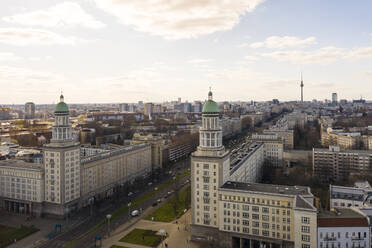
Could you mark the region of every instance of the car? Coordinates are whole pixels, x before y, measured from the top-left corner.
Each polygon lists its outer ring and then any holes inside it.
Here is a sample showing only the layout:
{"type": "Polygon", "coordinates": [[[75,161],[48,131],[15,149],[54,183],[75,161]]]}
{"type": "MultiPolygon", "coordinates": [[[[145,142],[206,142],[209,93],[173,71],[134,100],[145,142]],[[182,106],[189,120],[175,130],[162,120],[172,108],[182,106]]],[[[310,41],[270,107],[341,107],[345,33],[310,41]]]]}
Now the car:
{"type": "Polygon", "coordinates": [[[131,216],[134,217],[139,216],[139,211],[138,210],[134,210],[131,212],[131,216]]]}
{"type": "Polygon", "coordinates": [[[158,204],[157,200],[156,202],[153,202],[152,206],[154,207],[158,205],[158,204]]]}
{"type": "Polygon", "coordinates": [[[133,195],[133,192],[129,192],[128,194],[128,198],[129,197],[133,195]]]}
{"type": "Polygon", "coordinates": [[[148,186],[151,186],[152,184],[152,182],[150,182],[149,181],[148,186]]]}
{"type": "Polygon", "coordinates": [[[159,199],[161,198],[157,199],[157,203],[161,203],[161,199],[159,199]]]}
{"type": "Polygon", "coordinates": [[[155,187],[154,190],[158,190],[158,187],[155,187]]]}

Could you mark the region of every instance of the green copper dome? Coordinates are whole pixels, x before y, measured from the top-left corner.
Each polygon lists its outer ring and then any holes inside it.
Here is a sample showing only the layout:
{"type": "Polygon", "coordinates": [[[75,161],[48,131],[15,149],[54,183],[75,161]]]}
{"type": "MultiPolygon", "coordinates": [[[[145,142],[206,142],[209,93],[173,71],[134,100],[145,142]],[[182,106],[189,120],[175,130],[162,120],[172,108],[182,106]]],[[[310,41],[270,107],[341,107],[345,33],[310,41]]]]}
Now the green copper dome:
{"type": "Polygon", "coordinates": [[[203,113],[218,113],[219,111],[219,109],[217,103],[212,100],[207,100],[209,101],[206,101],[203,107],[202,112],[203,113]]]}
{"type": "Polygon", "coordinates": [[[217,104],[214,100],[213,102],[213,95],[211,91],[209,91],[208,96],[208,101],[205,102],[202,111],[202,113],[219,113],[219,109],[217,104]]]}
{"type": "Polygon", "coordinates": [[[55,109],[55,113],[68,113],[69,111],[67,104],[64,102],[64,98],[62,94],[60,97],[60,102],[56,105],[55,109]]]}

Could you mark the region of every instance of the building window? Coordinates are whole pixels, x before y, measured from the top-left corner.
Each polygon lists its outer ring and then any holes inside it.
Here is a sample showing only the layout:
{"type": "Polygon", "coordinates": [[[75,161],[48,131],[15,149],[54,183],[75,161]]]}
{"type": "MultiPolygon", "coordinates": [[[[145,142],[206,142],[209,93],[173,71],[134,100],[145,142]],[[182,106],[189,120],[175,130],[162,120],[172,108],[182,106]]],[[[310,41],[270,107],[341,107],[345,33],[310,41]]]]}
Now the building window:
{"type": "Polygon", "coordinates": [[[306,224],[310,224],[310,218],[308,217],[302,217],[301,220],[302,218],[302,223],[306,224]]]}
{"type": "Polygon", "coordinates": [[[301,229],[302,232],[306,233],[310,233],[310,227],[308,226],[302,226],[301,229]]]}
{"type": "Polygon", "coordinates": [[[302,236],[302,241],[309,242],[310,242],[310,235],[302,235],[301,238],[302,236]]]}

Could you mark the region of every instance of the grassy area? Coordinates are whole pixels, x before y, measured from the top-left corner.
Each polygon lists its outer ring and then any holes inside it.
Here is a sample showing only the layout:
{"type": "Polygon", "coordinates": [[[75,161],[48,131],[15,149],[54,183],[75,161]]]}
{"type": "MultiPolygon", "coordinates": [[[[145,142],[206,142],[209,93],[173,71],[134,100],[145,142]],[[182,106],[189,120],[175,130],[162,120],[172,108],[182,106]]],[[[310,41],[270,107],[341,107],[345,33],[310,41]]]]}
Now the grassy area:
{"type": "Polygon", "coordinates": [[[5,247],[10,244],[14,242],[14,240],[20,240],[25,237],[29,235],[38,231],[40,230],[34,227],[21,226],[20,228],[17,228],[0,225],[0,248],[5,247]]]}
{"type": "Polygon", "coordinates": [[[154,221],[169,222],[170,222],[182,216],[184,209],[188,209],[190,205],[191,198],[190,193],[191,195],[191,189],[192,188],[188,187],[187,188],[180,191],[178,197],[174,196],[167,202],[165,203],[160,207],[154,211],[148,216],[144,219],[148,220],[152,220],[154,217],[154,221]]]}
{"type": "MultiPolygon", "coordinates": [[[[140,197],[133,201],[130,208],[134,210],[137,206],[146,201],[158,192],[163,190],[169,187],[177,181],[185,177],[190,174],[190,170],[187,170],[182,173],[176,176],[176,180],[170,179],[169,179],[164,183],[158,186],[158,190],[152,190],[146,193],[140,197]]],[[[65,248],[69,247],[82,238],[87,235],[97,230],[105,224],[106,224],[106,220],[104,220],[99,223],[91,228],[88,232],[64,245],[63,248],[65,248]]],[[[127,205],[126,205],[115,211],[112,215],[112,220],[124,215],[124,214],[128,214],[129,209],[127,205]]]]}
{"type": "Polygon", "coordinates": [[[130,243],[147,246],[154,247],[155,247],[160,243],[162,238],[160,235],[156,235],[156,231],[140,229],[134,229],[124,237],[119,240],[121,242],[125,242],[130,243]]]}
{"type": "Polygon", "coordinates": [[[127,248],[127,247],[115,245],[113,245],[109,248],[127,248]]]}

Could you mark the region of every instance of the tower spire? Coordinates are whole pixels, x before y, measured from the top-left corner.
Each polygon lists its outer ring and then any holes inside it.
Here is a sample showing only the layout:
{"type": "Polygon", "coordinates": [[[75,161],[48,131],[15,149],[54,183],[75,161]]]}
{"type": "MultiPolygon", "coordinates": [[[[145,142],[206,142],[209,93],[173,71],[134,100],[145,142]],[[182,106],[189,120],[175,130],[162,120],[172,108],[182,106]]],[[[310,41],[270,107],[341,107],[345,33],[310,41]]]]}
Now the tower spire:
{"type": "Polygon", "coordinates": [[[303,79],[303,75],[301,70],[301,85],[300,83],[301,91],[301,103],[303,103],[303,86],[304,88],[303,79]]]}

